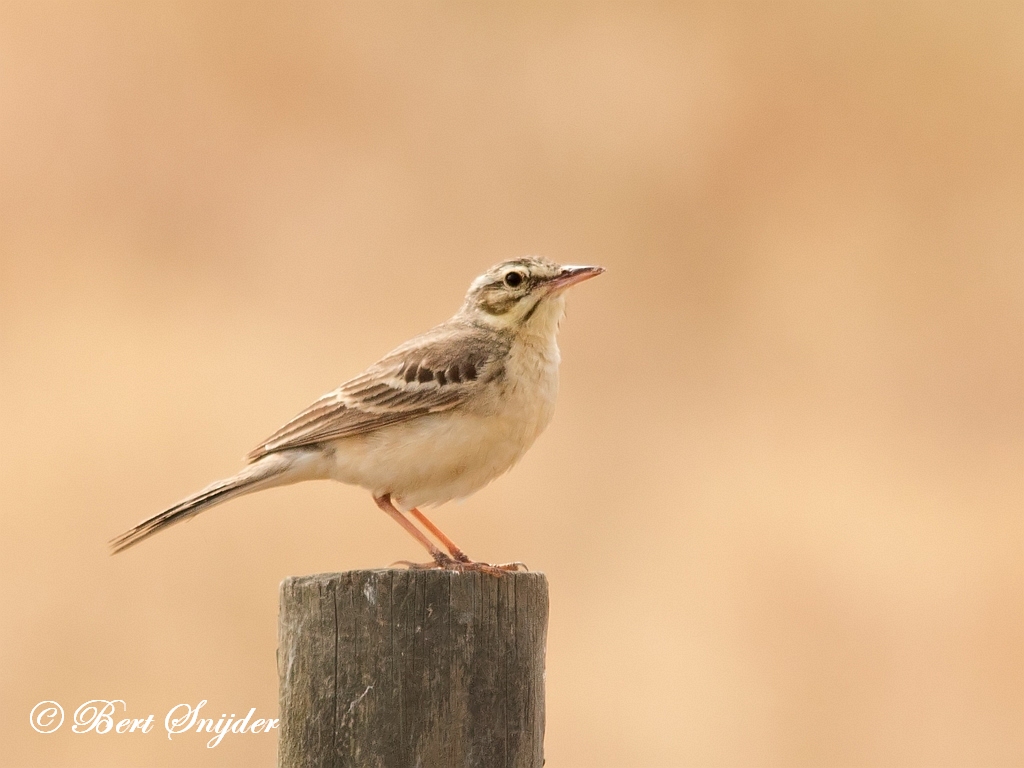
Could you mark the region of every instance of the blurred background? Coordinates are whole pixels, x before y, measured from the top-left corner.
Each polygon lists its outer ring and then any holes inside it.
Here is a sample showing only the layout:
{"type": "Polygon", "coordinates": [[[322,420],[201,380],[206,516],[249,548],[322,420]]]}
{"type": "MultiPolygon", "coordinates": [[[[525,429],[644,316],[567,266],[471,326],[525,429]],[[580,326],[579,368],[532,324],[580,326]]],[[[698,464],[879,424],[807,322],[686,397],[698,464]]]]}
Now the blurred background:
{"type": "Polygon", "coordinates": [[[232,502],[111,559],[108,538],[240,466],[242,455],[295,413],[394,346],[455,312],[471,279],[494,262],[528,253],[608,267],[607,274],[572,291],[562,333],[562,393],[555,421],[513,473],[433,517],[476,559],[522,560],[551,579],[547,751],[551,768],[695,766],[1024,766],[1024,7],[1019,3],[707,3],[616,4],[78,3],[3,2],[0,6],[0,728],[6,766],[267,766],[276,764],[276,736],[230,736],[211,751],[198,736],[167,736],[36,734],[26,720],[36,702],[121,698],[135,717],[206,699],[211,710],[276,716],[277,586],[288,575],[384,566],[423,553],[361,490],[327,482],[292,486],[232,502]]]}

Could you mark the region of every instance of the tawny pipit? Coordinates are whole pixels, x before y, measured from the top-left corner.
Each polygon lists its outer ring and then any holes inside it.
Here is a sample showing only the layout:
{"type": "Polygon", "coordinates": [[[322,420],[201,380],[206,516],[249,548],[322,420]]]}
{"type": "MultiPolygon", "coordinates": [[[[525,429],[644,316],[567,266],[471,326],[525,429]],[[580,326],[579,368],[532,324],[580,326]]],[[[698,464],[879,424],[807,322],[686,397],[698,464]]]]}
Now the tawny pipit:
{"type": "Polygon", "coordinates": [[[255,491],[306,480],[331,479],[369,489],[376,503],[431,553],[431,567],[490,570],[503,567],[473,562],[417,508],[468,496],[512,468],[552,419],[558,384],[559,351],[555,337],[564,311],[564,292],[568,287],[604,272],[600,266],[561,266],[540,257],[511,260],[493,267],[472,283],[462,307],[454,317],[400,346],[359,375],[322,397],[250,452],[247,466],[235,476],[216,482],[112,540],[113,552],[124,550],[155,533],[219,503],[255,491]],[[407,511],[446,547],[447,555],[406,516],[407,511]]]}

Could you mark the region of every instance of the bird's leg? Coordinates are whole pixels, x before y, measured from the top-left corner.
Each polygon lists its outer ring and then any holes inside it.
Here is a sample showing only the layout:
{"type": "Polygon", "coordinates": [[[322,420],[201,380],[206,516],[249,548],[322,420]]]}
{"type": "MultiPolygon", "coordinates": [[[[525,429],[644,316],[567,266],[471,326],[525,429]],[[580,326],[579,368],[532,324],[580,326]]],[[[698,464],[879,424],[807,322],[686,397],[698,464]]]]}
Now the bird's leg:
{"type": "Polygon", "coordinates": [[[495,575],[510,571],[515,571],[526,567],[521,563],[514,563],[495,565],[471,561],[459,548],[419,511],[415,509],[410,512],[442,541],[456,559],[450,557],[442,551],[399,510],[393,504],[390,494],[385,494],[380,497],[373,497],[379,508],[395,520],[429,552],[435,563],[423,565],[406,563],[412,569],[436,567],[448,570],[465,571],[479,571],[495,575]]]}
{"type": "Polygon", "coordinates": [[[456,564],[454,560],[443,552],[396,508],[392,502],[390,494],[385,494],[380,497],[374,497],[375,502],[381,510],[385,512],[397,522],[414,538],[427,549],[437,566],[443,568],[450,568],[456,564]]]}
{"type": "Polygon", "coordinates": [[[417,508],[412,508],[409,513],[414,517],[447,548],[452,557],[457,561],[464,563],[468,563],[472,562],[468,556],[448,537],[417,508]]]}
{"type": "Polygon", "coordinates": [[[412,508],[409,513],[414,517],[444,545],[457,563],[457,568],[461,570],[477,570],[494,574],[510,571],[516,571],[520,569],[528,570],[524,564],[519,562],[494,565],[472,561],[464,552],[417,508],[412,508]]]}

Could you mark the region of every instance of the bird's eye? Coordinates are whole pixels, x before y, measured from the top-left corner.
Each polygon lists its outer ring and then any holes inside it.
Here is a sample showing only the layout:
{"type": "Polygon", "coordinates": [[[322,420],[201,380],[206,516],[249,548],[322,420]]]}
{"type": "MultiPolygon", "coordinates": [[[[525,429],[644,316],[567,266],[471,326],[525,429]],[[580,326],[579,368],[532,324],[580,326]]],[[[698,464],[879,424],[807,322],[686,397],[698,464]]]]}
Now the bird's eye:
{"type": "Polygon", "coordinates": [[[525,279],[523,274],[518,271],[511,271],[505,275],[504,280],[505,283],[508,287],[515,288],[521,285],[525,279]]]}

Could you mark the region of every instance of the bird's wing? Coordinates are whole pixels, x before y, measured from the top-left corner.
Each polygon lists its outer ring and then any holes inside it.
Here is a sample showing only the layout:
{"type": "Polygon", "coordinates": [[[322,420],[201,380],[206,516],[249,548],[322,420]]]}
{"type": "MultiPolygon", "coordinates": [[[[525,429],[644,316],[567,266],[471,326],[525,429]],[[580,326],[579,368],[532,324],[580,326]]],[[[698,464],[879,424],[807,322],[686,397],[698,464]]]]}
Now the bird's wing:
{"type": "Polygon", "coordinates": [[[473,387],[503,375],[505,358],[509,345],[507,340],[488,331],[467,325],[442,325],[394,350],[362,373],[316,401],[264,441],[247,456],[251,462],[273,452],[371,432],[385,426],[406,421],[428,413],[449,410],[464,402],[473,387]]]}

